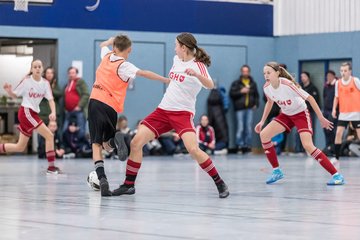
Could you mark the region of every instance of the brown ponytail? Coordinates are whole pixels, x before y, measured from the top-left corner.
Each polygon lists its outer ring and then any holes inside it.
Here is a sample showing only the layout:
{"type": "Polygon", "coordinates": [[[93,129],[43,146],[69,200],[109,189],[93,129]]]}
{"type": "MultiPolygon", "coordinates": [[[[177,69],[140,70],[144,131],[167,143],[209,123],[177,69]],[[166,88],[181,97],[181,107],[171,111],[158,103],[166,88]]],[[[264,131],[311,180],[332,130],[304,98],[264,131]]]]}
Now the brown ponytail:
{"type": "Polygon", "coordinates": [[[274,69],[274,70],[279,72],[279,77],[285,78],[291,81],[298,87],[300,87],[299,83],[295,80],[295,79],[286,69],[276,62],[269,62],[265,65],[274,69]]]}
{"type": "Polygon", "coordinates": [[[184,45],[194,54],[196,61],[202,62],[203,63],[207,66],[210,66],[211,62],[210,57],[205,51],[204,49],[197,46],[197,41],[194,36],[190,33],[180,33],[176,38],[178,42],[182,45],[184,45]]]}

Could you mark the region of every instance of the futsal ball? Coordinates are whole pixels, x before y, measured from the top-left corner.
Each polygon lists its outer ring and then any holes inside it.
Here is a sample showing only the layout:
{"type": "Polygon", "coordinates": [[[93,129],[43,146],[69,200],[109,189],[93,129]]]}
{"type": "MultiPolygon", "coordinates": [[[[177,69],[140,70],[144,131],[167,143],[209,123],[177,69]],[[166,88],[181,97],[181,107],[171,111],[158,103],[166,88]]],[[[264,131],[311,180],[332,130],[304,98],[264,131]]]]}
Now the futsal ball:
{"type": "Polygon", "coordinates": [[[87,178],[87,183],[90,188],[96,191],[99,191],[100,189],[100,185],[96,171],[91,171],[93,172],[90,172],[87,178]]]}

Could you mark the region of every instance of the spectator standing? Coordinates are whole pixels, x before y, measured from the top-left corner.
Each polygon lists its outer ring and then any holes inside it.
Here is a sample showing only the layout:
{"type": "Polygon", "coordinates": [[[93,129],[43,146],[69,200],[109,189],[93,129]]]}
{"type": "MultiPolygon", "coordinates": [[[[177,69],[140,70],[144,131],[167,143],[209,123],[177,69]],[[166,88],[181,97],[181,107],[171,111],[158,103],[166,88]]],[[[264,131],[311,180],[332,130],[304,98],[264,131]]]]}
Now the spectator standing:
{"type": "Polygon", "coordinates": [[[78,77],[78,69],[74,67],[70,67],[68,70],[68,82],[66,86],[64,91],[65,113],[65,117],[63,127],[63,133],[68,129],[69,122],[72,117],[76,119],[77,126],[79,126],[79,137],[84,137],[85,135],[86,121],[85,116],[85,112],[89,98],[89,93],[88,88],[84,80],[78,77]]]}
{"type": "Polygon", "coordinates": [[[254,111],[259,105],[259,95],[256,83],[250,74],[251,70],[248,65],[243,65],[241,68],[241,74],[238,80],[236,80],[232,83],[230,91],[230,96],[233,102],[234,108],[236,112],[237,119],[237,123],[236,144],[238,148],[243,153],[250,152],[252,145],[252,133],[253,115],[254,111]]]}

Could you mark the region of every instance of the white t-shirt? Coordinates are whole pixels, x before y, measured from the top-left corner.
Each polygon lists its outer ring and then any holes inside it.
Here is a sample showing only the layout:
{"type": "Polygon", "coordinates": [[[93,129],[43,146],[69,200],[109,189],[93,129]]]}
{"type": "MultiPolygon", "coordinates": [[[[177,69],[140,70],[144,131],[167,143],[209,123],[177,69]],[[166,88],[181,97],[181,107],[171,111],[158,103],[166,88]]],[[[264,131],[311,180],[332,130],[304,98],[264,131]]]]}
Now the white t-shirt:
{"type": "MultiPolygon", "coordinates": [[[[340,111],[338,118],[339,120],[346,121],[359,121],[360,119],[360,112],[355,112],[341,113],[340,111]]],[[[338,97],[338,81],[342,81],[342,84],[346,86],[346,85],[350,84],[350,80],[353,78],[354,78],[354,82],[359,91],[360,91],[360,81],[358,78],[354,77],[351,76],[349,80],[339,79],[341,80],[336,81],[335,86],[335,97],[338,97]]]]}
{"type": "Polygon", "coordinates": [[[305,102],[309,95],[309,94],[302,89],[297,87],[294,83],[289,80],[285,78],[280,78],[280,83],[278,88],[273,88],[269,82],[266,82],[264,86],[264,92],[268,98],[275,102],[280,107],[282,112],[287,115],[291,116],[306,110],[307,106],[305,102]]]}
{"type": "Polygon", "coordinates": [[[190,76],[185,73],[185,70],[189,68],[193,69],[196,72],[210,79],[211,78],[206,67],[203,63],[194,61],[195,59],[185,62],[179,59],[176,55],[173,60],[173,65],[170,71],[169,76],[171,80],[162,100],[158,107],[165,110],[174,111],[188,111],[195,114],[195,110],[196,98],[198,94],[203,86],[199,79],[194,76],[190,76]]]}
{"type": "Polygon", "coordinates": [[[52,100],[53,98],[52,91],[50,86],[49,81],[46,80],[42,78],[38,81],[35,80],[30,76],[21,81],[15,88],[13,91],[15,95],[19,97],[23,97],[21,105],[22,106],[26,108],[29,108],[38,113],[40,112],[40,110],[39,105],[42,100],[44,97],[48,100],[52,100]]]}
{"type": "MultiPolygon", "coordinates": [[[[136,78],[136,73],[140,70],[136,66],[129,62],[126,61],[122,63],[118,69],[118,74],[123,81],[127,82],[136,78]]],[[[101,48],[101,59],[107,54],[111,52],[112,52],[107,46],[101,48]]],[[[116,56],[113,52],[110,56],[110,61],[115,61],[120,60],[125,58],[117,56],[116,56]]]]}

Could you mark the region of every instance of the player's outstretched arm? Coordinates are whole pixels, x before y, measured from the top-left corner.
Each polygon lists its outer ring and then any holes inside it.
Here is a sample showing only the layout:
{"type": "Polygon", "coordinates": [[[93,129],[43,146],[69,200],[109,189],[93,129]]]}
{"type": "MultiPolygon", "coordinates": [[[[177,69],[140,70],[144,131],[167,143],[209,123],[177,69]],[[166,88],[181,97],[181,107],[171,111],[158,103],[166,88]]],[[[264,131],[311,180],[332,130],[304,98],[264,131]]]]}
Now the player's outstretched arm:
{"type": "Polygon", "coordinates": [[[169,78],[166,78],[151,71],[145,70],[140,70],[136,72],[136,75],[142,77],[147,78],[151,80],[158,80],[163,82],[167,84],[171,81],[170,80],[169,78]]]}
{"type": "Polygon", "coordinates": [[[5,83],[3,87],[4,89],[8,94],[11,98],[17,98],[17,96],[12,90],[12,85],[7,83],[5,83]]]}
{"type": "Polygon", "coordinates": [[[318,117],[322,127],[328,129],[328,130],[332,130],[333,128],[333,123],[326,119],[323,115],[317,103],[314,98],[310,94],[309,97],[306,99],[310,104],[312,108],[315,112],[317,116],[318,117]]]}
{"type": "Polygon", "coordinates": [[[259,134],[260,133],[265,122],[272,108],[274,102],[272,100],[268,99],[265,105],[264,110],[262,117],[260,121],[255,127],[255,132],[259,134]]]}

